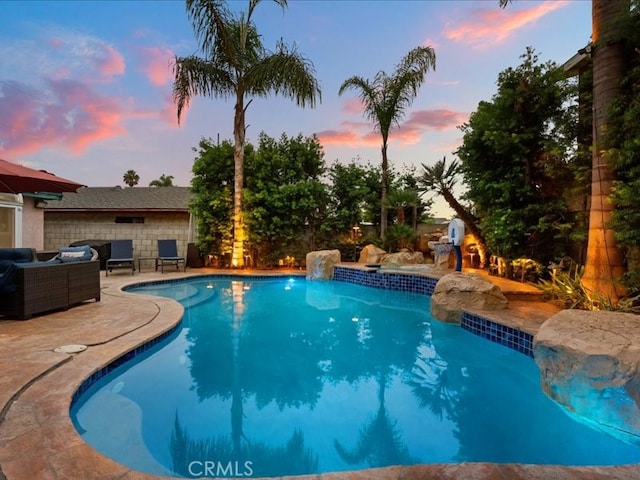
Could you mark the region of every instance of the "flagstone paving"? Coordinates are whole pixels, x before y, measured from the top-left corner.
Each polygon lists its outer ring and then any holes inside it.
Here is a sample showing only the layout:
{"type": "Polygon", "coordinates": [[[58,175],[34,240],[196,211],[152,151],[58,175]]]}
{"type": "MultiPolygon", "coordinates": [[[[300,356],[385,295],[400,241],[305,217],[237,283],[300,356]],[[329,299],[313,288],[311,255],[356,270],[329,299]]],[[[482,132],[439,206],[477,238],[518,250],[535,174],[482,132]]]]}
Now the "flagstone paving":
{"type": "MultiPolygon", "coordinates": [[[[198,269],[182,273],[136,273],[135,277],[119,272],[107,277],[101,272],[102,301],[85,303],[68,310],[49,314],[24,321],[7,320],[0,317],[0,480],[90,480],[97,479],[148,480],[162,478],[137,472],[119,464],[97,452],[84,442],[73,427],[69,415],[70,399],[84,379],[123,354],[170,329],[182,318],[183,307],[170,299],[130,294],[121,291],[122,285],[157,279],[167,279],[216,272],[208,269],[198,269]],[[55,352],[56,348],[69,345],[86,345],[86,350],[76,353],[55,352]]],[[[627,480],[640,477],[640,466],[570,468],[555,466],[465,463],[459,464],[407,466],[294,477],[298,480],[447,480],[451,479],[480,480],[507,479],[511,480],[588,479],[627,480]]],[[[543,321],[558,310],[554,306],[536,301],[525,301],[517,294],[506,311],[492,314],[492,320],[524,328],[534,333],[543,321]]],[[[503,290],[530,295],[531,287],[495,278],[503,290]]],[[[235,273],[257,273],[249,270],[235,273]]]]}

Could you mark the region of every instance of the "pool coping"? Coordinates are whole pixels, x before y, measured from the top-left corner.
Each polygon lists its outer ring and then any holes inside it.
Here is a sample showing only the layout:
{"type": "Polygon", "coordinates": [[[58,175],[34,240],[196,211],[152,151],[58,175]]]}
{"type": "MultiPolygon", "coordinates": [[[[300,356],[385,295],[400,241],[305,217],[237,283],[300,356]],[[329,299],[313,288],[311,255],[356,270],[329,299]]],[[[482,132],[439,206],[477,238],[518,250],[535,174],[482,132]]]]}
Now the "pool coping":
{"type": "MultiPolygon", "coordinates": [[[[0,320],[0,345],[10,345],[12,340],[25,348],[0,354],[0,365],[9,375],[4,383],[9,389],[0,395],[0,480],[80,478],[149,480],[169,477],[149,475],[129,469],[95,451],[82,440],[71,423],[69,409],[74,393],[87,378],[119,357],[174,328],[182,318],[183,308],[173,300],[125,292],[122,288],[130,284],[156,280],[161,281],[203,275],[199,273],[129,276],[113,275],[106,279],[102,276],[103,302],[87,303],[65,312],[58,312],[25,322],[11,322],[7,329],[0,320]],[[94,339],[85,351],[76,354],[54,353],[50,348],[63,340],[75,341],[76,337],[94,339]],[[80,329],[67,335],[66,326],[80,329]],[[90,326],[83,325],[90,319],[94,320],[90,326]]],[[[282,477],[300,480],[345,480],[372,479],[376,480],[474,479],[615,479],[640,478],[640,465],[605,467],[570,467],[546,465],[462,463],[402,466],[291,477],[282,477]]]]}

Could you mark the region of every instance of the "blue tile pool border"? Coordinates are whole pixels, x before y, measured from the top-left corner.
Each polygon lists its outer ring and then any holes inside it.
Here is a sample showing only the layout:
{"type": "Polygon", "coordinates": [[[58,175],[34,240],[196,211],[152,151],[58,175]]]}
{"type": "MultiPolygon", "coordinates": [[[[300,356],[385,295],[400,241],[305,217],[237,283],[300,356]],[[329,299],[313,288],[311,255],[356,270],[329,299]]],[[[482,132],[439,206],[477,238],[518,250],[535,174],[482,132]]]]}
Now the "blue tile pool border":
{"type": "Polygon", "coordinates": [[[489,320],[478,315],[463,311],[461,322],[461,327],[465,330],[486,339],[517,351],[533,358],[533,337],[530,333],[489,320]]]}
{"type": "Polygon", "coordinates": [[[390,272],[377,269],[358,269],[336,266],[334,269],[334,280],[347,282],[365,286],[389,290],[417,293],[425,294],[431,296],[433,292],[438,279],[433,277],[390,272]]]}
{"type": "MultiPolygon", "coordinates": [[[[431,297],[438,279],[426,276],[385,272],[375,269],[366,270],[336,266],[334,270],[334,281],[339,281],[388,290],[425,294],[431,297]]],[[[533,358],[533,335],[524,331],[495,322],[481,316],[467,312],[463,312],[460,326],[471,333],[519,352],[533,358]]],[[[182,326],[182,322],[178,322],[174,327],[127,352],[92,374],[84,380],[72,396],[71,407],[95,383],[128,361],[146,352],[164,341],[169,341],[178,334],[182,326]]],[[[272,275],[259,275],[211,274],[207,275],[187,277],[179,279],[171,279],[141,282],[127,285],[121,289],[126,291],[143,286],[149,286],[181,283],[196,279],[205,279],[210,278],[221,279],[238,278],[250,280],[255,279],[269,279],[288,278],[294,276],[303,276],[303,274],[272,275]]]]}
{"type": "MultiPolygon", "coordinates": [[[[388,272],[375,268],[366,269],[335,266],[334,271],[334,280],[357,284],[370,287],[424,294],[431,296],[439,279],[427,276],[388,272]]],[[[481,316],[467,312],[463,312],[460,325],[465,330],[486,339],[517,351],[533,358],[533,335],[527,332],[495,322],[481,316]]]]}

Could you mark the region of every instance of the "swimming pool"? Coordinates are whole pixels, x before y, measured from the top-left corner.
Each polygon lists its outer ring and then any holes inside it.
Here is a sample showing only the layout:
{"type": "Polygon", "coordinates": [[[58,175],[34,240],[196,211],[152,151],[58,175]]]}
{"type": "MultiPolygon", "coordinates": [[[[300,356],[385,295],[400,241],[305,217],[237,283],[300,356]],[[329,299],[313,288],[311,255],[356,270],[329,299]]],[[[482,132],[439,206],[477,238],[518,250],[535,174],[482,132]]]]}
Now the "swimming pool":
{"type": "Polygon", "coordinates": [[[339,282],[307,282],[301,278],[252,279],[207,277],[141,287],[132,291],[179,299],[186,307],[183,322],[169,337],[93,384],[72,406],[71,415],[81,436],[97,450],[132,468],[154,474],[190,477],[278,476],[288,474],[349,470],[399,464],[471,462],[524,463],[575,465],[608,465],[640,462],[640,450],[574,421],[540,392],[537,368],[531,358],[468,333],[459,327],[430,320],[428,295],[388,291],[339,282]]]}

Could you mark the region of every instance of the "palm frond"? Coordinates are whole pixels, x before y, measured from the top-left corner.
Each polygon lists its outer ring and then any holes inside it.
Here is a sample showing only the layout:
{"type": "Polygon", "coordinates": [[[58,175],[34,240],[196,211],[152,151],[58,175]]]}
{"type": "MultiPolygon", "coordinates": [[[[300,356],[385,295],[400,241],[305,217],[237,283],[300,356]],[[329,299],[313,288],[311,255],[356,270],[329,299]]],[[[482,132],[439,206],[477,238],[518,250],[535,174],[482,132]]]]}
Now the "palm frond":
{"type": "Polygon", "coordinates": [[[392,77],[384,71],[378,71],[372,82],[357,76],[353,76],[344,81],[339,90],[339,96],[349,89],[357,90],[363,103],[363,112],[368,119],[373,122],[375,129],[381,132],[384,144],[393,123],[398,124],[417,95],[420,87],[428,70],[435,69],[436,59],[434,50],[430,47],[417,47],[408,52],[397,66],[392,77]]]}
{"type": "Polygon", "coordinates": [[[281,40],[278,44],[276,52],[265,57],[253,65],[248,69],[244,78],[246,91],[250,94],[264,97],[271,93],[295,100],[297,105],[303,108],[307,106],[314,108],[317,102],[321,100],[321,92],[316,78],[313,64],[299,53],[295,47],[290,49],[281,40]]]}
{"type": "Polygon", "coordinates": [[[215,49],[216,44],[221,44],[225,46],[225,50],[230,49],[230,44],[227,31],[226,26],[232,17],[226,5],[227,2],[223,0],[186,0],[186,6],[187,14],[192,23],[194,32],[202,50],[208,58],[211,52],[215,49]]]}
{"type": "Polygon", "coordinates": [[[422,164],[423,169],[423,173],[419,180],[419,182],[425,190],[435,189],[439,192],[446,190],[451,190],[457,181],[457,176],[460,172],[460,166],[457,160],[452,161],[447,167],[446,160],[446,156],[443,159],[438,161],[432,166],[422,164]]]}
{"type": "Polygon", "coordinates": [[[199,95],[203,96],[227,98],[234,94],[235,80],[230,72],[211,62],[195,56],[175,57],[173,68],[174,76],[174,81],[172,93],[173,99],[177,106],[178,122],[184,110],[189,104],[192,97],[199,95]]]}

